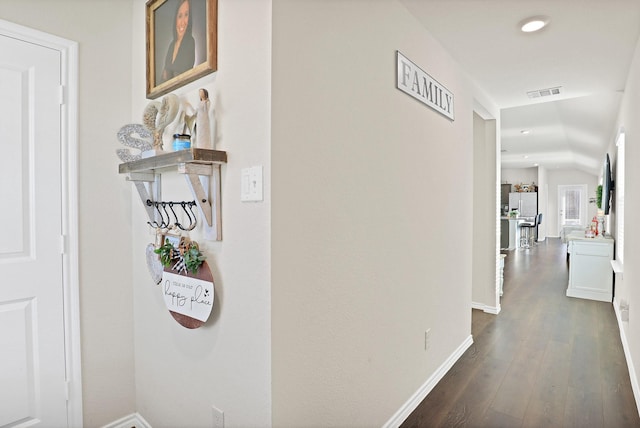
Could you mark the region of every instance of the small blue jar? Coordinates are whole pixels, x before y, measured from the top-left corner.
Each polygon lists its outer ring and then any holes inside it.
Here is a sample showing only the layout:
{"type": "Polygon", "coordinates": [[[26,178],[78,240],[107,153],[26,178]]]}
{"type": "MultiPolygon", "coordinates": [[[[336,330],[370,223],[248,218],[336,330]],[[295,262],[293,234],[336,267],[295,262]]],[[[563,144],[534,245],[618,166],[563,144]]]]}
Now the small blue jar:
{"type": "Polygon", "coordinates": [[[188,149],[192,148],[191,147],[190,135],[186,134],[174,134],[173,137],[174,138],[173,143],[173,150],[176,151],[188,149]]]}

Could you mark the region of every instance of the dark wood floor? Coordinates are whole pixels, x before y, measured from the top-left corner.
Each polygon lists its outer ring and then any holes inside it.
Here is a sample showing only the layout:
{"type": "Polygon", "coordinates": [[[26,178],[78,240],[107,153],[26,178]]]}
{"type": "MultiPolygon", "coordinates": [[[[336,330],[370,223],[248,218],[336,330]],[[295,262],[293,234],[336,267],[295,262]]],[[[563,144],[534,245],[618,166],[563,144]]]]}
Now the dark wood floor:
{"type": "Polygon", "coordinates": [[[613,307],[608,303],[566,297],[568,270],[565,246],[557,239],[551,238],[532,249],[509,251],[505,263],[505,279],[501,313],[497,316],[474,310],[472,317],[473,344],[404,423],[403,427],[640,427],[640,420],[633,395],[613,307]]]}

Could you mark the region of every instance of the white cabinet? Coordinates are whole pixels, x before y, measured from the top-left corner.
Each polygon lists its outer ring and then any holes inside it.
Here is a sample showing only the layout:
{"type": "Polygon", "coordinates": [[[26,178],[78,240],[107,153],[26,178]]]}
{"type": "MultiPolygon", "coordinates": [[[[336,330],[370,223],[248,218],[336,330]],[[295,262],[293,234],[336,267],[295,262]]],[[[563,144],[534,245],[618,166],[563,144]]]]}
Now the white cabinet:
{"type": "Polygon", "coordinates": [[[518,209],[521,217],[528,217],[533,218],[538,214],[537,207],[537,192],[513,192],[509,194],[509,210],[518,209]]]}
{"type": "Polygon", "coordinates": [[[613,292],[613,275],[610,262],[613,258],[614,239],[609,238],[575,238],[568,241],[569,260],[569,281],[566,296],[609,302],[612,302],[613,292]]]}

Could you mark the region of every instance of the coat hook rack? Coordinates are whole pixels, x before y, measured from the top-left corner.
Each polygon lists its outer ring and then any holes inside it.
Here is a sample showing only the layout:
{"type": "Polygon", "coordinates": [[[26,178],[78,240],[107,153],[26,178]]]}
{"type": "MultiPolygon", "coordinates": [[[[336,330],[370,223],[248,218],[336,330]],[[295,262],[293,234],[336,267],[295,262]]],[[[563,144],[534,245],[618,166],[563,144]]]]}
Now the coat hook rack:
{"type": "MultiPolygon", "coordinates": [[[[154,228],[171,223],[171,211],[176,208],[176,203],[182,208],[181,202],[173,202],[172,206],[166,205],[162,206],[161,195],[161,172],[173,168],[184,176],[195,200],[184,204],[192,203],[198,206],[206,222],[213,230],[213,235],[217,241],[222,239],[221,226],[221,165],[227,162],[227,154],[223,151],[193,148],[159,155],[120,164],[119,169],[120,174],[128,174],[127,179],[133,182],[149,218],[149,222],[154,228]],[[158,208],[155,201],[159,201],[160,204],[158,208]],[[147,201],[151,202],[150,206],[147,201]]],[[[186,230],[191,226],[195,227],[196,217],[192,206],[185,205],[185,211],[189,219],[189,226],[180,224],[186,230]]]]}
{"type": "Polygon", "coordinates": [[[160,224],[157,220],[149,221],[146,223],[158,229],[167,229],[172,227],[171,216],[167,210],[168,207],[173,217],[173,225],[183,231],[191,231],[196,227],[197,223],[196,215],[193,211],[193,207],[197,205],[196,201],[182,201],[178,202],[170,201],[153,201],[147,198],[146,205],[148,207],[154,207],[160,220],[160,224]],[[187,217],[189,222],[189,225],[183,225],[180,221],[173,206],[180,206],[187,217]]]}

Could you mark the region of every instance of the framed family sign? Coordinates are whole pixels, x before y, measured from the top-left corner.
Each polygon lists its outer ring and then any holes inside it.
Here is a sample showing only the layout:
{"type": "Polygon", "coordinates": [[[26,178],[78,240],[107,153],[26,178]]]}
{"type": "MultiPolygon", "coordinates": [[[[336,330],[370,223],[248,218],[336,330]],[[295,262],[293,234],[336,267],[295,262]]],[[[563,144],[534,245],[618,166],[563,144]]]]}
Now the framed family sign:
{"type": "Polygon", "coordinates": [[[149,0],[146,4],[146,95],[148,99],[154,99],[217,70],[217,0],[149,0]]]}

